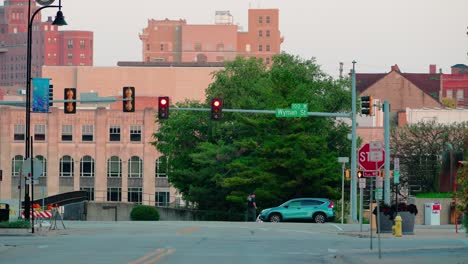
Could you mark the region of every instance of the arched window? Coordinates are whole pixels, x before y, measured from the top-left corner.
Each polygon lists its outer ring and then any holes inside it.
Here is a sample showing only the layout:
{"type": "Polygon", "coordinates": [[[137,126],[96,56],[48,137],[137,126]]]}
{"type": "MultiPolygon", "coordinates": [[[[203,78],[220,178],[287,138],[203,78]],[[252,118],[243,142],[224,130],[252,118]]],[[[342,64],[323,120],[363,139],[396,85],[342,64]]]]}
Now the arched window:
{"type": "Polygon", "coordinates": [[[80,164],[80,177],[94,177],[95,173],[95,168],[94,159],[90,156],[85,156],[81,159],[80,164]]]}
{"type": "Polygon", "coordinates": [[[130,177],[141,178],[143,174],[143,164],[142,160],[137,156],[132,156],[128,161],[128,177],[130,177]]]}
{"type": "Polygon", "coordinates": [[[62,177],[73,177],[74,175],[74,165],[73,158],[67,155],[68,156],[63,156],[60,160],[60,172],[59,176],[62,177]]]}
{"type": "Polygon", "coordinates": [[[112,156],[109,160],[108,158],[107,175],[109,177],[122,177],[122,162],[120,158],[116,156],[112,156]]]}
{"type": "Polygon", "coordinates": [[[20,173],[24,159],[22,155],[16,155],[12,160],[12,176],[20,176],[20,173]]]}
{"type": "Polygon", "coordinates": [[[40,155],[36,156],[36,159],[40,161],[41,161],[43,170],[42,169],[42,173],[41,177],[46,177],[47,175],[47,162],[46,158],[40,155]]]}
{"type": "Polygon", "coordinates": [[[156,167],[155,169],[156,177],[160,177],[164,178],[167,177],[168,167],[168,159],[166,156],[162,156],[156,160],[156,167]]]}

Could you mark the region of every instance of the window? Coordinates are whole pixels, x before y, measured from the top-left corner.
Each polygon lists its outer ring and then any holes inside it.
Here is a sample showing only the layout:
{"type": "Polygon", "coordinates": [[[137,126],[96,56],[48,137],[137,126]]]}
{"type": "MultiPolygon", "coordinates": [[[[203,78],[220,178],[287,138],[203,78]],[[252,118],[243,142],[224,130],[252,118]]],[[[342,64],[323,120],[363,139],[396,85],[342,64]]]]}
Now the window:
{"type": "Polygon", "coordinates": [[[85,40],[80,40],[80,47],[81,49],[85,49],[85,40]]]}
{"type": "Polygon", "coordinates": [[[302,200],[301,203],[302,206],[319,206],[323,204],[324,202],[317,200],[302,200]]]}
{"type": "Polygon", "coordinates": [[[266,51],[270,51],[270,45],[266,45],[266,51]]]}
{"type": "Polygon", "coordinates": [[[261,30],[258,31],[258,36],[261,37],[263,36],[263,31],[261,30]]]}
{"type": "Polygon", "coordinates": [[[81,186],[80,191],[87,191],[88,193],[88,201],[94,201],[95,199],[95,194],[94,187],[82,187],[81,186]]]}
{"type": "Polygon", "coordinates": [[[107,188],[107,201],[121,201],[121,188],[107,188]]]}
{"type": "Polygon", "coordinates": [[[164,44],[160,44],[160,51],[164,51],[164,44]]]}
{"type": "Polygon", "coordinates": [[[80,164],[80,177],[94,177],[95,173],[95,169],[94,160],[91,156],[85,156],[81,159],[80,164]]]}
{"type": "Polygon", "coordinates": [[[45,140],[46,134],[45,136],[46,125],[44,124],[36,124],[34,127],[34,140],[37,141],[45,141],[45,140]]]}
{"type": "Polygon", "coordinates": [[[166,156],[162,156],[156,160],[156,166],[155,170],[156,174],[156,177],[166,178],[167,177],[168,167],[168,159],[166,156]]]}
{"type": "Polygon", "coordinates": [[[112,156],[108,161],[107,176],[110,177],[121,177],[122,175],[122,163],[119,157],[115,156],[112,156]]]}
{"type": "Polygon", "coordinates": [[[69,156],[63,156],[60,160],[60,177],[73,177],[74,175],[74,168],[73,159],[69,156]]]}
{"type": "Polygon", "coordinates": [[[109,129],[109,140],[112,141],[120,141],[120,126],[111,126],[109,129]]]}
{"type": "Polygon", "coordinates": [[[85,54],[83,53],[81,53],[80,56],[81,59],[85,59],[85,54]]]}
{"type": "Polygon", "coordinates": [[[73,48],[73,40],[68,40],[68,47],[69,49],[73,48]]]}
{"type": "Polygon", "coordinates": [[[40,161],[42,165],[42,172],[40,176],[41,177],[46,177],[47,175],[47,162],[46,158],[42,157],[44,156],[39,155],[35,157],[37,158],[36,159],[40,161]]]}
{"type": "Polygon", "coordinates": [[[128,188],[128,202],[133,202],[137,204],[141,204],[142,202],[142,188],[128,188]]]}
{"type": "Polygon", "coordinates": [[[143,174],[143,167],[142,161],[139,157],[135,156],[132,156],[128,161],[128,177],[133,178],[142,178],[143,174]]]}
{"type": "Polygon", "coordinates": [[[158,206],[168,206],[170,202],[170,193],[168,192],[156,192],[155,195],[155,205],[158,206]]]}
{"type": "Polygon", "coordinates": [[[261,45],[258,46],[258,50],[259,52],[263,51],[263,46],[261,45]]]}
{"type": "Polygon", "coordinates": [[[62,125],[62,141],[73,141],[73,126],[71,125],[62,125]]]}
{"type": "Polygon", "coordinates": [[[73,58],[73,54],[72,53],[68,53],[67,56],[68,59],[72,59],[73,58]]]}
{"type": "Polygon", "coordinates": [[[93,131],[94,126],[92,125],[83,125],[82,128],[82,141],[85,142],[92,142],[93,140],[93,131]]]}
{"type": "Polygon", "coordinates": [[[134,125],[130,126],[130,141],[133,142],[141,142],[142,134],[142,127],[137,125],[134,125]]]}
{"type": "Polygon", "coordinates": [[[24,158],[20,155],[16,155],[12,160],[12,175],[13,177],[17,176],[16,177],[20,176],[20,172],[22,167],[24,158]]]}
{"type": "Polygon", "coordinates": [[[266,16],[266,23],[270,23],[270,16],[266,16]]]}
{"type": "Polygon", "coordinates": [[[21,125],[17,124],[14,127],[14,140],[17,141],[21,141],[25,140],[25,125],[21,125]]]}
{"type": "Polygon", "coordinates": [[[453,90],[449,89],[446,91],[446,97],[451,98],[453,98],[453,90]]]}
{"type": "Polygon", "coordinates": [[[457,101],[464,101],[464,90],[462,89],[458,89],[457,92],[457,101]]]}
{"type": "Polygon", "coordinates": [[[258,21],[258,23],[263,23],[263,17],[261,16],[259,16],[258,21]]]}
{"type": "Polygon", "coordinates": [[[266,30],[266,37],[270,37],[270,30],[266,30]]]}

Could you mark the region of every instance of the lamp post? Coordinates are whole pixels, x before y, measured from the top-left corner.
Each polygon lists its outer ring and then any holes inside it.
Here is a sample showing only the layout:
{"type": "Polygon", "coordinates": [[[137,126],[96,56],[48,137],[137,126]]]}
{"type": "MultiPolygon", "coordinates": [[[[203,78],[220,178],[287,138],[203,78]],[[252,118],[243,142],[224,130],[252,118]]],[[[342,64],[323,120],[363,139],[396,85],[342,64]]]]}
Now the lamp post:
{"type": "MultiPolygon", "coordinates": [[[[32,28],[35,16],[43,9],[48,8],[59,8],[55,19],[52,24],[58,26],[67,25],[67,23],[65,22],[63,14],[61,10],[61,0],[59,0],[59,5],[51,5],[56,0],[36,0],[37,4],[41,5],[41,7],[34,11],[31,17],[31,1],[28,1],[28,18],[27,41],[27,49],[26,88],[26,110],[25,153],[25,161],[30,157],[30,150],[31,146],[30,142],[31,122],[30,118],[31,112],[31,85],[32,51],[32,28]]],[[[24,201],[25,209],[25,218],[29,221],[30,203],[29,190],[29,186],[25,180],[25,203],[24,201]]],[[[32,157],[30,160],[31,164],[30,165],[32,169],[32,157]]],[[[32,181],[30,185],[33,185],[32,181]]]]}

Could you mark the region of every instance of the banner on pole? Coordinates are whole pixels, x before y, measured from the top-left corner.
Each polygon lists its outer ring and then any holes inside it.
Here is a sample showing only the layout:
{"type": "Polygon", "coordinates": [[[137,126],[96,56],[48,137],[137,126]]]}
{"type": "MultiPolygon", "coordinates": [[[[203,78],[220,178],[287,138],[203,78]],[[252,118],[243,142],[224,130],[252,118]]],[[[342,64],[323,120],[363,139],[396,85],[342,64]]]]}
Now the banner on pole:
{"type": "Polygon", "coordinates": [[[48,113],[49,111],[49,89],[50,79],[48,78],[32,78],[32,94],[33,92],[32,99],[33,97],[32,104],[32,112],[39,113],[48,113]]]}

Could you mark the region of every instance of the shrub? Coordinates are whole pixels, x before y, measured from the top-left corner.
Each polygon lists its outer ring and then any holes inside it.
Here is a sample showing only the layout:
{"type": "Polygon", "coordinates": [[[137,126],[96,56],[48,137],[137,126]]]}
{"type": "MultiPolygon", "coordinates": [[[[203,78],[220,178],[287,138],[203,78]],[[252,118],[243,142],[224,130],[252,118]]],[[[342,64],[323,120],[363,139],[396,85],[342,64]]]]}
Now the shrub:
{"type": "Polygon", "coordinates": [[[17,220],[19,221],[4,222],[0,222],[0,228],[29,228],[30,226],[30,222],[23,220],[17,220]]]}
{"type": "Polygon", "coordinates": [[[156,208],[152,206],[142,205],[138,205],[133,208],[130,214],[130,216],[131,220],[136,221],[158,221],[160,217],[158,212],[156,208]]]}

